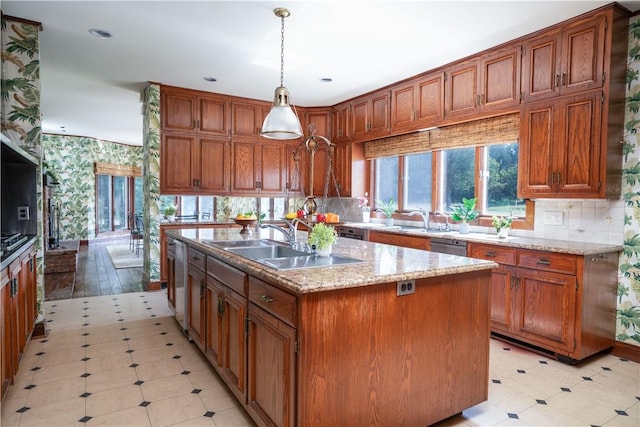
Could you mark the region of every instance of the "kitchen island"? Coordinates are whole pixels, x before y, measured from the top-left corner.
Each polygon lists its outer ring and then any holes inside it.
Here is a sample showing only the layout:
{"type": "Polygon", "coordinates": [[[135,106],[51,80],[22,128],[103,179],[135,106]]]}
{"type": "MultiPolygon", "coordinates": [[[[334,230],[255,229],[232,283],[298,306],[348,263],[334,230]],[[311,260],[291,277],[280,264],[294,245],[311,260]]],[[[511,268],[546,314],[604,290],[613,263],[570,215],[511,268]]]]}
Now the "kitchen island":
{"type": "Polygon", "coordinates": [[[335,254],[355,258],[363,262],[342,266],[277,270],[211,245],[211,241],[251,239],[283,239],[279,232],[262,230],[250,236],[240,235],[238,229],[184,230],[168,231],[169,238],[187,243],[187,320],[189,333],[241,403],[258,425],[299,426],[422,426],[432,424],[486,400],[488,391],[490,278],[494,262],[340,238],[333,249],[335,254]]]}

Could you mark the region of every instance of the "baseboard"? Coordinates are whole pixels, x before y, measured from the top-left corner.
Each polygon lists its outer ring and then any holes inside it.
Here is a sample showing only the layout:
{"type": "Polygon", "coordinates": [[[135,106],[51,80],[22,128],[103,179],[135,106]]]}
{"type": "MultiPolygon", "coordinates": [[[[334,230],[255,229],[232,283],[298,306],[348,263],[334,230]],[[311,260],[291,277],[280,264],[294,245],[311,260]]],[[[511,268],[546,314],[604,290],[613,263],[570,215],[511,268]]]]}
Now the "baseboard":
{"type": "Polygon", "coordinates": [[[157,291],[162,290],[162,285],[160,281],[148,281],[150,282],[145,281],[144,286],[146,291],[157,291]]]}
{"type": "Polygon", "coordinates": [[[640,346],[638,346],[622,342],[616,341],[614,345],[610,350],[610,354],[630,360],[635,362],[640,363],[640,346]]]}

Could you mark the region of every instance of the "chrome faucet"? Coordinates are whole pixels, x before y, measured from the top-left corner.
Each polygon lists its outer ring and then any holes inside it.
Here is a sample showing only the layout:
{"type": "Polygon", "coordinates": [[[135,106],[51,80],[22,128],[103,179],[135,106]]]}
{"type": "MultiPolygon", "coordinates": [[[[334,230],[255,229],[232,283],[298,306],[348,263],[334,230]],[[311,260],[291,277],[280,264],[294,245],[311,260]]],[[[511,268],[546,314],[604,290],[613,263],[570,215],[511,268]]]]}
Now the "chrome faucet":
{"type": "Polygon", "coordinates": [[[450,231],[450,227],[448,219],[449,219],[447,215],[446,214],[439,211],[434,211],[433,214],[436,215],[444,216],[445,218],[445,226],[444,230],[446,231],[450,231]]]}
{"type": "Polygon", "coordinates": [[[409,216],[414,216],[419,215],[423,221],[424,227],[428,231],[430,227],[429,222],[429,214],[425,213],[423,209],[419,209],[421,210],[413,211],[408,213],[409,216]]]}
{"type": "Polygon", "coordinates": [[[287,222],[289,230],[285,230],[284,228],[274,224],[268,223],[264,224],[260,224],[260,228],[266,229],[267,228],[272,228],[284,234],[288,241],[289,245],[294,245],[296,242],[296,229],[295,225],[291,222],[287,222]]]}

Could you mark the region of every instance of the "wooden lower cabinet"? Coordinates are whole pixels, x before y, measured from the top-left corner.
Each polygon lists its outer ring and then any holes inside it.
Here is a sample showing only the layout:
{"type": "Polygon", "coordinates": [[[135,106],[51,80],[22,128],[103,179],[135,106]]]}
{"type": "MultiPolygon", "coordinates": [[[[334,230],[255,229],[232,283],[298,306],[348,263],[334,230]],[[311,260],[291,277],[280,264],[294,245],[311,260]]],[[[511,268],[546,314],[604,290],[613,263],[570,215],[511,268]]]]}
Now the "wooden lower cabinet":
{"type": "Polygon", "coordinates": [[[204,350],[205,312],[206,290],[206,275],[205,271],[206,265],[206,255],[189,247],[188,252],[188,266],[187,289],[187,320],[189,336],[198,346],[202,350],[204,350]]]}
{"type": "Polygon", "coordinates": [[[583,256],[513,248],[470,242],[468,246],[468,256],[497,262],[500,266],[492,271],[491,322],[492,332],[501,337],[526,343],[568,362],[574,362],[606,349],[614,344],[615,334],[617,271],[618,254],[616,252],[583,256]]]}
{"type": "Polygon", "coordinates": [[[368,234],[368,241],[373,242],[405,247],[409,248],[426,250],[430,250],[430,241],[428,237],[422,236],[412,236],[404,234],[396,234],[388,232],[382,232],[370,230],[368,234]]]}
{"type": "Polygon", "coordinates": [[[21,251],[21,255],[8,266],[1,271],[0,292],[0,306],[2,310],[0,317],[0,348],[1,362],[0,399],[5,399],[7,388],[12,382],[17,372],[28,341],[33,331],[37,314],[37,299],[35,259],[35,246],[33,244],[21,251]]]}
{"type": "Polygon", "coordinates": [[[247,308],[248,304],[246,294],[247,274],[211,257],[207,257],[206,324],[205,355],[223,378],[236,397],[243,403],[246,399],[247,382],[246,375],[246,330],[247,308]]]}

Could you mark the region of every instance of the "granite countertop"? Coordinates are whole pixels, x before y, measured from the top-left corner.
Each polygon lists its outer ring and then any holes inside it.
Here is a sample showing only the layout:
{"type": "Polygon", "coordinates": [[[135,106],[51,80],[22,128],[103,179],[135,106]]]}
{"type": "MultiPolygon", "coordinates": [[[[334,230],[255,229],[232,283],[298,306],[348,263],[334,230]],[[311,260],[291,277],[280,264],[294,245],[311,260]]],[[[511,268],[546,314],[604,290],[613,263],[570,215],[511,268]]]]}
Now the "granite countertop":
{"type": "MultiPolygon", "coordinates": [[[[239,234],[239,228],[218,228],[216,229],[186,229],[168,230],[167,235],[184,241],[215,256],[221,260],[261,278],[278,284],[284,288],[296,293],[309,293],[335,289],[343,289],[406,280],[485,270],[497,267],[497,263],[482,260],[356,240],[340,237],[333,247],[333,253],[362,260],[362,263],[347,265],[286,270],[277,270],[205,243],[212,240],[232,240],[265,238],[283,241],[283,234],[274,230],[260,230],[250,235],[239,234]]],[[[306,232],[298,231],[298,240],[306,241],[306,232]]]]}
{"type": "Polygon", "coordinates": [[[435,237],[444,239],[457,240],[475,243],[483,243],[499,245],[499,246],[538,250],[578,255],[593,255],[614,252],[618,252],[623,249],[623,245],[601,244],[539,238],[512,236],[505,238],[500,238],[495,234],[473,232],[466,234],[462,234],[457,231],[443,232],[439,232],[421,231],[421,227],[399,229],[401,228],[396,226],[386,227],[380,223],[345,223],[346,226],[354,228],[361,228],[370,230],[415,236],[435,237]]]}
{"type": "Polygon", "coordinates": [[[30,247],[36,240],[36,236],[32,236],[21,245],[13,251],[3,254],[1,258],[0,265],[0,269],[4,269],[8,266],[20,256],[24,253],[26,249],[30,247]]]}

